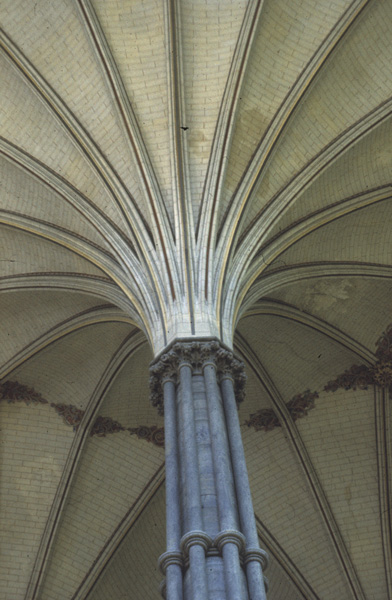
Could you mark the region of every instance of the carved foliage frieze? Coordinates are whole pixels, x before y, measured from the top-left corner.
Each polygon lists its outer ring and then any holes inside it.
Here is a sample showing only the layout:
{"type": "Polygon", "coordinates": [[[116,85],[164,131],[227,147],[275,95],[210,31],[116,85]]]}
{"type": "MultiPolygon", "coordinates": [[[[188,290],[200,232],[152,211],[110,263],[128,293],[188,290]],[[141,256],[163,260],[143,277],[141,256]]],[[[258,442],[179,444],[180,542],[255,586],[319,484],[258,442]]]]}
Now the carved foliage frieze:
{"type": "Polygon", "coordinates": [[[6,400],[8,403],[23,402],[28,405],[31,404],[48,404],[48,401],[42,397],[42,395],[37,392],[32,388],[21,384],[15,381],[6,381],[0,384],[0,399],[6,400]]]}
{"type": "Polygon", "coordinates": [[[335,391],[340,388],[347,390],[354,389],[359,389],[366,390],[371,385],[376,385],[380,387],[388,387],[392,385],[392,325],[389,325],[385,332],[381,335],[376,344],[376,353],[377,360],[374,365],[354,365],[345,371],[334,380],[328,382],[324,389],[326,391],[335,391]]]}
{"type": "MultiPolygon", "coordinates": [[[[318,397],[318,393],[307,390],[306,391],[293,397],[290,401],[285,404],[293,420],[295,421],[307,415],[309,411],[315,407],[315,401],[318,397]]],[[[250,418],[245,423],[248,427],[252,427],[257,431],[263,430],[266,431],[270,431],[277,427],[281,426],[278,416],[273,409],[267,408],[269,409],[262,409],[250,415],[250,418]]]]}
{"type": "MultiPolygon", "coordinates": [[[[335,391],[339,389],[350,390],[367,390],[369,386],[374,385],[381,387],[388,387],[392,385],[392,324],[390,324],[377,341],[375,353],[377,360],[373,365],[356,364],[347,369],[335,379],[328,382],[324,387],[324,391],[335,391]]],[[[306,415],[315,406],[314,402],[318,397],[318,393],[307,391],[296,396],[286,404],[288,410],[294,421],[306,415]]],[[[281,426],[278,416],[272,408],[262,409],[251,415],[245,423],[248,427],[253,427],[258,431],[262,430],[268,431],[281,426]]]]}
{"type": "MultiPolygon", "coordinates": [[[[72,427],[74,431],[77,431],[83,418],[85,411],[71,404],[57,403],[50,403],[32,388],[15,381],[6,381],[0,384],[0,399],[12,404],[18,402],[22,402],[27,405],[34,404],[50,405],[62,419],[65,424],[72,427]]],[[[131,435],[135,435],[140,439],[150,442],[159,447],[164,446],[164,429],[155,425],[149,426],[142,425],[134,428],[127,428],[123,426],[118,422],[109,417],[97,416],[90,432],[90,436],[95,436],[104,437],[109,434],[117,433],[123,431],[128,431],[131,435]]]]}

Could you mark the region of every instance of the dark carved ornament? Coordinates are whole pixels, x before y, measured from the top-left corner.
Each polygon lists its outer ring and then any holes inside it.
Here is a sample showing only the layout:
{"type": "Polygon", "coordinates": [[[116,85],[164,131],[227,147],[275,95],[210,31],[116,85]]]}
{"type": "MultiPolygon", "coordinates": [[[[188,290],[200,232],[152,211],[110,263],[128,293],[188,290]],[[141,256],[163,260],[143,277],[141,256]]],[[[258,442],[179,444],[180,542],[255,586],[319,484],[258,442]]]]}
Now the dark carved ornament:
{"type": "Polygon", "coordinates": [[[126,429],[118,422],[114,420],[109,417],[98,416],[95,421],[91,430],[90,434],[91,436],[96,435],[100,437],[105,437],[107,434],[120,432],[126,429]]]}
{"type": "Polygon", "coordinates": [[[354,390],[359,389],[364,390],[368,389],[369,385],[373,385],[372,369],[365,365],[353,365],[336,378],[335,380],[328,382],[324,389],[326,391],[335,391],[340,388],[347,390],[353,389],[354,390]]]}
{"type": "MultiPolygon", "coordinates": [[[[309,410],[313,409],[315,405],[315,401],[318,397],[318,393],[307,390],[306,391],[293,397],[290,401],[285,404],[293,420],[295,421],[307,415],[309,410]]],[[[257,431],[263,430],[266,431],[270,431],[281,426],[281,423],[278,416],[273,409],[267,408],[269,409],[262,409],[253,414],[251,414],[249,419],[245,423],[248,427],[252,427],[257,431]]]]}
{"type": "MultiPolygon", "coordinates": [[[[234,379],[237,403],[243,401],[246,378],[243,363],[235,357],[233,353],[220,345],[217,340],[203,342],[177,342],[150,367],[150,382],[151,398],[153,405],[158,407],[158,412],[163,413],[162,383],[167,377],[176,380],[179,366],[183,362],[189,363],[195,371],[201,371],[205,363],[214,362],[219,377],[228,374],[234,379]]],[[[323,390],[328,391],[357,389],[366,390],[370,386],[388,387],[392,385],[392,323],[377,341],[375,354],[378,361],[373,365],[353,365],[334,380],[327,383],[323,390]]],[[[49,402],[37,391],[16,381],[5,381],[0,384],[0,399],[10,403],[23,402],[27,405],[34,404],[50,405],[63,420],[65,424],[77,431],[85,413],[86,412],[73,405],[49,402]]],[[[90,436],[104,437],[109,434],[125,431],[159,447],[164,446],[164,428],[155,425],[127,428],[109,417],[97,416],[90,432],[90,436]]],[[[308,390],[295,396],[285,405],[294,421],[307,415],[309,411],[314,408],[318,393],[308,390]]],[[[269,431],[281,426],[278,415],[273,409],[269,408],[254,412],[245,423],[249,427],[253,427],[258,431],[269,431]]]]}
{"type": "Polygon", "coordinates": [[[147,427],[149,426],[140,426],[136,428],[129,428],[128,430],[131,434],[135,434],[139,439],[143,439],[149,442],[151,442],[155,445],[162,447],[164,446],[164,428],[155,426],[147,427]]]}
{"type": "Polygon", "coordinates": [[[77,430],[84,415],[84,411],[80,409],[73,405],[59,404],[51,403],[50,406],[62,417],[63,421],[66,425],[72,426],[74,431],[77,430]]]}
{"type": "Polygon", "coordinates": [[[249,418],[245,423],[248,427],[253,427],[257,431],[270,431],[276,428],[281,426],[280,422],[278,417],[273,409],[268,408],[266,409],[261,409],[255,413],[251,414],[249,418]]]}
{"type": "Polygon", "coordinates": [[[365,390],[371,385],[375,385],[381,387],[388,387],[392,385],[392,325],[389,325],[385,332],[381,335],[376,344],[376,352],[377,362],[373,365],[369,366],[365,365],[354,365],[348,369],[334,380],[329,382],[324,388],[325,391],[335,391],[340,388],[347,390],[353,389],[354,390],[358,389],[365,390]]]}
{"type": "Polygon", "coordinates": [[[201,371],[204,364],[209,363],[215,364],[218,377],[225,375],[229,375],[233,378],[236,397],[237,402],[242,402],[245,396],[245,390],[246,378],[244,364],[234,356],[233,352],[221,346],[217,340],[208,341],[176,342],[169,351],[160,356],[158,360],[150,364],[150,396],[152,404],[158,408],[159,415],[163,413],[163,397],[162,384],[165,379],[171,378],[176,381],[179,367],[181,363],[187,363],[191,365],[194,371],[201,371]]]}
{"type": "Polygon", "coordinates": [[[7,400],[8,403],[23,402],[28,405],[32,403],[33,404],[48,404],[48,401],[42,397],[42,395],[37,392],[32,388],[25,386],[14,381],[5,381],[4,383],[0,383],[0,399],[7,400]]]}
{"type": "Polygon", "coordinates": [[[387,362],[392,363],[392,324],[390,324],[377,341],[376,344],[377,349],[376,350],[376,356],[378,361],[382,362],[387,363],[387,362]]]}
{"type": "MultiPolygon", "coordinates": [[[[378,361],[373,365],[353,365],[342,373],[334,380],[328,382],[324,387],[324,391],[335,391],[339,389],[350,390],[367,390],[372,384],[381,387],[388,387],[392,385],[392,323],[377,341],[375,354],[378,361]]],[[[307,391],[302,394],[296,396],[285,405],[294,421],[307,415],[308,411],[314,408],[314,402],[319,393],[307,391]]],[[[258,431],[262,430],[269,431],[281,426],[278,416],[273,409],[268,408],[260,410],[250,416],[249,420],[244,423],[250,427],[254,427],[258,431]]]]}
{"type": "Polygon", "coordinates": [[[307,415],[309,410],[313,409],[315,406],[315,401],[319,396],[316,391],[312,392],[310,390],[306,390],[306,391],[293,397],[286,405],[289,412],[294,421],[303,417],[307,415]]]}
{"type": "MultiPolygon", "coordinates": [[[[62,419],[65,424],[72,427],[74,431],[77,431],[83,418],[85,411],[74,406],[61,403],[50,403],[32,388],[15,381],[6,381],[0,384],[0,400],[4,400],[12,404],[18,402],[23,402],[27,405],[34,404],[39,404],[50,405],[62,419]]],[[[150,442],[159,447],[164,446],[164,429],[155,425],[151,426],[141,426],[134,428],[127,428],[123,426],[118,422],[109,417],[97,416],[90,432],[91,436],[105,437],[106,435],[124,431],[128,431],[131,435],[135,435],[140,439],[150,442]]]]}

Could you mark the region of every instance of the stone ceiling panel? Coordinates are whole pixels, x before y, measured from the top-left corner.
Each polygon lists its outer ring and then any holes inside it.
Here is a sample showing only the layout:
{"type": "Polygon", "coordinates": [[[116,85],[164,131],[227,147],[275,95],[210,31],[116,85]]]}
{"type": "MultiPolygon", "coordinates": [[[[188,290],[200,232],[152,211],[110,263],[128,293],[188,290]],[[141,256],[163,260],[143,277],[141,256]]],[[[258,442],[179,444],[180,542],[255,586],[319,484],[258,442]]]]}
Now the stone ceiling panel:
{"type": "Polygon", "coordinates": [[[281,190],[296,176],[306,178],[305,166],[316,158],[322,165],[322,159],[319,155],[335,140],[341,135],[340,146],[350,136],[349,129],[390,98],[390,86],[392,58],[392,49],[388,41],[392,15],[391,5],[387,2],[372,3],[363,12],[348,34],[324,65],[280,138],[266,173],[243,221],[244,230],[250,224],[269,199],[273,197],[281,190]],[[377,58],[382,55],[382,62],[377,58]]]}
{"type": "MultiPolygon", "coordinates": [[[[355,196],[379,189],[379,197],[389,192],[383,190],[382,186],[391,186],[392,154],[391,150],[392,138],[392,119],[388,118],[365,135],[319,174],[295,200],[285,214],[280,216],[279,223],[272,228],[270,235],[272,237],[299,220],[307,217],[316,211],[324,209],[333,204],[355,196]]],[[[377,192],[373,195],[377,199],[377,192]]]]}
{"type": "Polygon", "coordinates": [[[0,174],[3,190],[1,197],[1,211],[12,211],[35,220],[37,219],[81,236],[104,248],[111,249],[107,241],[99,230],[92,225],[90,221],[73,206],[64,200],[64,196],[60,196],[29,174],[11,162],[0,159],[0,174]]]}
{"type": "Polygon", "coordinates": [[[131,354],[124,364],[121,370],[117,375],[113,384],[107,392],[100,408],[100,414],[104,416],[108,416],[118,422],[125,427],[137,427],[141,425],[148,426],[156,425],[163,426],[163,418],[158,415],[157,409],[152,406],[149,397],[149,390],[148,381],[145,376],[152,358],[151,350],[144,339],[140,344],[135,352],[131,354]]]}
{"type": "Polygon", "coordinates": [[[380,510],[377,474],[377,451],[375,421],[374,393],[372,388],[367,391],[349,391],[341,390],[321,394],[315,410],[310,412],[308,418],[298,421],[298,429],[305,443],[345,542],[362,585],[366,598],[388,598],[386,583],[381,538],[374,533],[380,530],[380,510]]]}
{"type": "MultiPolygon", "coordinates": [[[[299,591],[287,575],[282,567],[276,559],[272,555],[270,551],[269,552],[270,561],[266,573],[269,583],[268,592],[268,600],[303,600],[304,598],[303,594],[299,591]]],[[[268,548],[261,540],[260,544],[262,548],[268,548]]]]}
{"type": "MultiPolygon", "coordinates": [[[[292,318],[284,318],[273,315],[263,314],[259,316],[246,317],[240,321],[238,329],[245,339],[248,346],[254,353],[281,394],[284,401],[288,402],[293,396],[302,393],[308,388],[311,392],[318,391],[338,372],[342,371],[343,366],[349,367],[359,358],[356,354],[334,340],[329,332],[316,331],[313,323],[309,326],[297,322],[292,318]]],[[[262,371],[259,378],[263,379],[262,371]]],[[[281,307],[277,306],[276,311],[281,307]]]]}
{"type": "Polygon", "coordinates": [[[49,406],[40,404],[27,406],[21,402],[8,404],[6,399],[0,399],[1,436],[0,447],[2,474],[0,480],[0,525],[2,533],[0,540],[1,566],[0,573],[0,597],[5,598],[23,598],[25,593],[43,532],[50,509],[74,435],[71,428],[66,426],[55,412],[49,406]]]}
{"type": "Polygon", "coordinates": [[[157,590],[162,578],[156,563],[151,562],[151,550],[156,557],[163,553],[165,546],[165,529],[164,525],[165,513],[165,501],[164,486],[162,486],[144,508],[143,512],[130,530],[124,541],[113,556],[108,568],[104,571],[88,598],[92,600],[106,600],[113,595],[117,598],[126,598],[131,592],[134,598],[159,598],[157,590]]]}
{"type": "Polygon", "coordinates": [[[57,597],[71,598],[87,574],[101,550],[127,513],[150,480],[161,466],[164,459],[163,449],[131,436],[126,432],[119,432],[104,437],[94,436],[88,440],[63,513],[55,547],[48,568],[41,595],[42,600],[50,600],[57,597]]]}
{"type": "Polygon", "coordinates": [[[36,390],[50,402],[59,403],[75,406],[79,409],[85,409],[105,369],[130,331],[130,327],[126,324],[109,322],[87,326],[66,336],[52,343],[8,375],[8,380],[15,380],[36,390]]]}
{"type": "Polygon", "coordinates": [[[341,262],[372,263],[390,265],[391,257],[390,234],[389,222],[392,217],[392,203],[389,199],[372,206],[366,207],[319,228],[297,242],[278,257],[279,265],[285,265],[309,262],[332,261],[341,262]]]}
{"type": "Polygon", "coordinates": [[[75,4],[61,1],[55,5],[49,0],[41,0],[37,4],[26,2],[8,3],[8,11],[3,20],[3,24],[7,32],[53,89],[61,98],[98,145],[108,161],[113,165],[134,196],[141,198],[139,185],[136,176],[135,169],[130,168],[133,162],[131,158],[129,145],[113,110],[112,99],[103,79],[102,72],[90,45],[75,4]]]}
{"type": "Polygon", "coordinates": [[[240,423],[244,423],[249,417],[249,414],[261,409],[269,408],[271,404],[268,394],[247,362],[246,357],[242,357],[240,350],[237,355],[244,361],[247,379],[245,393],[245,399],[239,406],[239,415],[240,423]]]}
{"type": "MultiPolygon", "coordinates": [[[[246,69],[244,81],[241,91],[225,185],[224,199],[221,210],[222,215],[229,200],[263,136],[274,121],[280,106],[313,55],[331,29],[342,16],[349,4],[346,0],[335,2],[327,7],[316,0],[300,0],[288,3],[283,0],[267,0],[263,4],[253,48],[246,69]]],[[[266,173],[266,180],[273,176],[266,173]]]]}
{"type": "Polygon", "coordinates": [[[165,21],[164,8],[160,0],[148,0],[141,3],[121,0],[94,0],[93,5],[118,69],[137,121],[169,213],[173,217],[172,179],[171,162],[171,141],[168,106],[167,63],[165,35],[165,21]]]}
{"type": "Polygon", "coordinates": [[[84,150],[73,140],[68,129],[64,129],[61,118],[57,119],[55,111],[49,108],[27,83],[23,75],[14,68],[2,55],[0,61],[4,85],[2,89],[2,108],[1,135],[52,170],[59,176],[71,184],[90,200],[121,228],[125,226],[120,210],[94,170],[90,159],[83,154],[84,150]]]}
{"type": "Polygon", "coordinates": [[[0,293],[1,332],[2,342],[0,350],[0,364],[4,365],[9,359],[23,348],[29,345],[46,334],[51,329],[66,321],[70,321],[82,313],[102,304],[101,300],[75,292],[66,294],[62,291],[37,289],[33,292],[20,290],[8,293],[4,292],[0,293]],[[19,318],[22,313],[24,318],[19,318]]]}
{"type": "Polygon", "coordinates": [[[256,432],[249,429],[243,437],[255,512],[272,534],[307,582],[323,600],[338,598],[344,600],[349,600],[352,596],[340,567],[332,542],[329,537],[318,508],[313,499],[309,494],[309,485],[299,465],[298,457],[294,454],[293,449],[286,440],[284,433],[280,428],[267,432],[256,432]]]}
{"type": "Polygon", "coordinates": [[[294,305],[300,310],[311,314],[332,324],[349,335],[355,338],[362,344],[373,352],[376,348],[376,343],[379,337],[391,320],[391,312],[392,280],[388,278],[383,278],[359,276],[355,277],[341,276],[310,279],[285,286],[273,293],[274,299],[294,305]],[[377,305],[377,312],[373,307],[377,305]]]}
{"type": "Polygon", "coordinates": [[[181,3],[181,33],[182,55],[184,77],[183,81],[185,101],[184,117],[186,121],[183,125],[189,128],[185,133],[188,150],[189,180],[195,222],[196,224],[212,143],[224,90],[246,6],[246,1],[230,0],[215,0],[211,2],[187,0],[181,3]]]}
{"type": "Polygon", "coordinates": [[[102,271],[79,255],[61,246],[39,236],[25,232],[14,227],[0,226],[0,248],[1,264],[0,273],[1,277],[30,273],[82,273],[88,275],[103,275],[102,271]]]}

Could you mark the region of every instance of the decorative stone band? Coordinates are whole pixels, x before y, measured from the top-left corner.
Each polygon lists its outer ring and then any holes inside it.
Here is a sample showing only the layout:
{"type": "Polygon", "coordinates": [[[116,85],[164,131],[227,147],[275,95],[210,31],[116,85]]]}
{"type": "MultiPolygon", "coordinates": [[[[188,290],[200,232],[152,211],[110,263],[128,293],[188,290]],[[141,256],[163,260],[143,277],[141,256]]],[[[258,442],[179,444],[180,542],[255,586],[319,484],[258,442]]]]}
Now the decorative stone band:
{"type": "Polygon", "coordinates": [[[228,543],[232,543],[236,544],[245,564],[250,561],[256,561],[260,563],[264,571],[268,565],[268,555],[266,551],[258,548],[251,548],[245,549],[246,543],[245,536],[237,530],[224,530],[217,535],[213,541],[204,531],[190,531],[182,537],[180,544],[181,552],[175,551],[169,551],[162,554],[158,560],[158,567],[165,576],[167,567],[171,564],[176,564],[182,567],[186,566],[186,561],[189,554],[190,547],[194,545],[201,545],[206,553],[221,554],[224,545],[228,543]]]}
{"type": "Polygon", "coordinates": [[[206,553],[213,544],[211,537],[203,531],[195,530],[186,533],[181,539],[180,544],[180,548],[183,554],[185,560],[189,554],[189,549],[194,545],[199,545],[203,547],[206,553]]]}
{"type": "Polygon", "coordinates": [[[158,562],[158,567],[161,571],[164,576],[169,565],[175,564],[183,568],[183,557],[181,552],[175,551],[169,551],[164,553],[159,557],[158,562]]]}
{"type": "Polygon", "coordinates": [[[269,561],[268,553],[260,548],[247,548],[244,553],[244,564],[246,565],[248,562],[253,561],[259,562],[263,571],[267,568],[269,561]]]}
{"type": "Polygon", "coordinates": [[[207,534],[203,531],[190,531],[182,537],[180,544],[181,552],[175,551],[169,551],[162,554],[158,560],[158,567],[165,576],[167,567],[172,564],[176,564],[182,568],[186,565],[190,547],[197,544],[203,547],[206,554],[210,554],[221,555],[223,546],[228,543],[234,543],[238,547],[240,554],[245,556],[244,562],[251,560],[256,560],[262,564],[262,568],[265,569],[268,563],[268,556],[266,552],[260,549],[249,549],[245,551],[246,540],[244,535],[237,530],[224,530],[217,535],[214,540],[207,534]]]}
{"type": "MultiPolygon", "coordinates": [[[[158,560],[158,567],[165,577],[167,569],[170,565],[177,565],[183,569],[189,567],[189,549],[194,545],[198,545],[202,546],[207,556],[214,556],[222,555],[222,551],[225,544],[230,543],[234,543],[238,548],[241,559],[241,565],[246,566],[246,564],[252,561],[259,562],[263,571],[267,568],[269,560],[267,552],[259,548],[249,548],[245,549],[246,545],[245,536],[237,530],[223,530],[213,540],[204,531],[190,531],[182,537],[180,544],[181,552],[175,551],[169,551],[162,554],[158,560]]],[[[162,597],[166,598],[166,582],[164,579],[160,585],[160,592],[162,597]]],[[[266,591],[268,591],[268,580],[263,574],[266,591]]]]}
{"type": "Polygon", "coordinates": [[[392,385],[392,324],[390,324],[382,334],[376,344],[376,352],[377,362],[373,365],[353,365],[334,380],[329,382],[324,388],[325,391],[335,391],[340,388],[347,390],[354,389],[359,389],[366,390],[371,385],[375,385],[381,387],[388,387],[392,385]]]}
{"type": "Polygon", "coordinates": [[[224,530],[218,534],[215,538],[213,543],[218,549],[221,554],[224,545],[228,543],[234,543],[238,548],[240,554],[244,553],[245,545],[245,536],[237,530],[224,530]]]}
{"type": "Polygon", "coordinates": [[[225,348],[216,340],[210,340],[208,341],[176,342],[170,349],[150,365],[150,396],[152,404],[157,407],[160,414],[163,414],[163,394],[162,385],[165,380],[170,379],[177,381],[177,376],[180,365],[185,363],[190,365],[194,371],[201,371],[203,366],[207,363],[213,363],[217,370],[218,376],[229,375],[233,378],[237,403],[244,399],[245,393],[245,389],[246,377],[243,363],[234,356],[233,352],[225,348]]]}
{"type": "MultiPolygon", "coordinates": [[[[263,571],[266,569],[269,563],[269,558],[267,552],[259,548],[247,548],[244,554],[244,563],[245,567],[249,562],[259,562],[263,571]]],[[[268,578],[263,574],[264,584],[266,592],[268,592],[269,584],[268,578]]]]}
{"type": "MultiPolygon", "coordinates": [[[[49,402],[39,393],[33,389],[18,382],[8,380],[0,384],[0,401],[4,400],[9,404],[14,404],[18,402],[22,402],[27,405],[35,405],[40,404],[50,406],[62,419],[65,424],[72,427],[74,431],[77,431],[85,414],[85,411],[73,405],[60,403],[49,402]]],[[[105,437],[106,435],[120,432],[127,431],[131,434],[160,447],[164,447],[164,428],[155,425],[149,426],[142,425],[133,428],[125,427],[115,420],[110,417],[97,416],[90,431],[91,436],[105,437]]]]}
{"type": "MultiPolygon", "coordinates": [[[[306,391],[293,397],[286,405],[289,412],[294,421],[307,415],[309,411],[315,407],[315,400],[319,397],[317,392],[312,392],[309,390],[306,391]]],[[[268,408],[264,409],[261,409],[255,413],[251,414],[249,418],[245,423],[248,427],[252,427],[257,431],[263,430],[266,431],[270,431],[281,426],[281,424],[278,416],[272,408],[268,408]]]]}
{"type": "Polygon", "coordinates": [[[329,382],[324,388],[325,391],[335,391],[340,388],[347,390],[354,389],[366,390],[371,385],[375,385],[381,387],[388,387],[392,385],[392,360],[388,361],[379,361],[372,366],[362,365],[354,365],[352,366],[334,380],[329,382]]]}

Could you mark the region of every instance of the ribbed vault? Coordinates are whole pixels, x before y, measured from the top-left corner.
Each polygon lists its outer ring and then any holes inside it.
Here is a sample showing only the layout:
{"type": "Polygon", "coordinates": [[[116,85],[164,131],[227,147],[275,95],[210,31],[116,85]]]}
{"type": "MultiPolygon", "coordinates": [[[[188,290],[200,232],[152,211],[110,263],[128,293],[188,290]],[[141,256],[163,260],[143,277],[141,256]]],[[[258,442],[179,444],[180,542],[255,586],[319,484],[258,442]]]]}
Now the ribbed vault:
{"type": "Polygon", "coordinates": [[[271,555],[269,600],[392,600],[391,444],[391,317],[392,266],[391,243],[392,4],[387,0],[235,0],[144,0],[136,3],[123,0],[16,0],[3,3],[1,40],[0,279],[1,343],[0,354],[0,596],[17,600],[95,600],[134,597],[158,598],[159,573],[155,561],[164,548],[164,482],[163,420],[149,403],[148,366],[153,357],[178,337],[218,337],[244,359],[248,377],[247,398],[239,410],[260,541],[271,555]]]}

